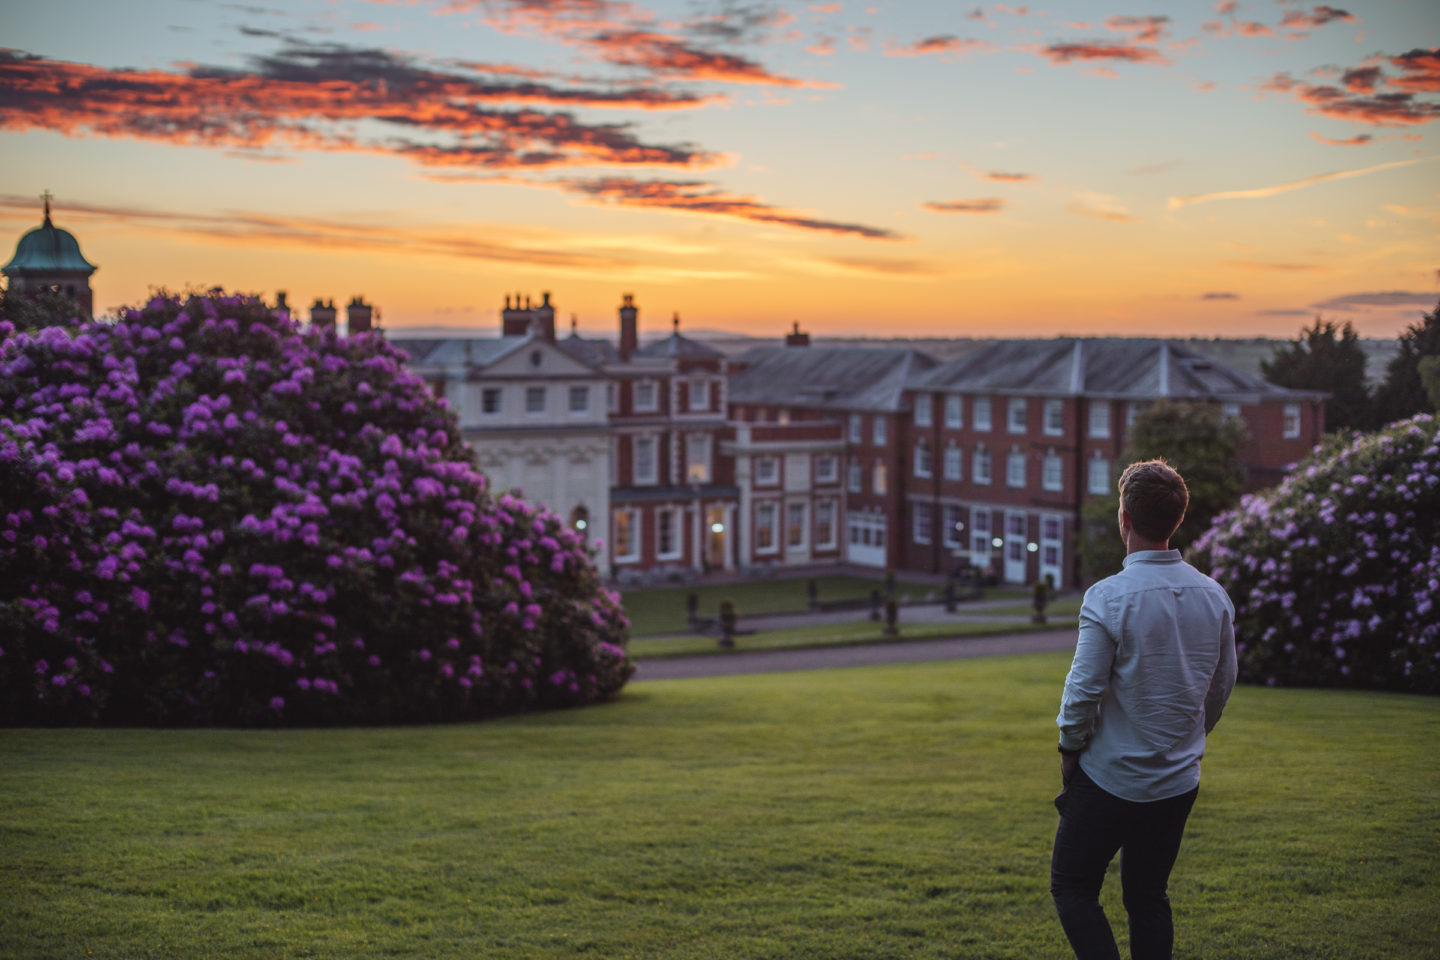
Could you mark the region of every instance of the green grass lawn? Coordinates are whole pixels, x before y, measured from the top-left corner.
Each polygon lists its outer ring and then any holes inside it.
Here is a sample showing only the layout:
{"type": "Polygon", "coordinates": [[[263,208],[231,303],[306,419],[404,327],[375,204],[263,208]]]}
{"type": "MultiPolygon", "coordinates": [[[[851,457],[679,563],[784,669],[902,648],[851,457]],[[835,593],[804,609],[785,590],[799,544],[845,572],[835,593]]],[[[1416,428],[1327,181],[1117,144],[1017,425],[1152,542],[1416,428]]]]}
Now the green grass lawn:
{"type": "MultiPolygon", "coordinates": [[[[740,618],[777,613],[800,612],[808,609],[807,578],[745,580],[733,583],[699,583],[688,586],[626,589],[622,591],[622,600],[634,636],[681,633],[687,630],[686,597],[691,591],[697,595],[699,616],[707,618],[718,616],[719,604],[726,600],[733,602],[740,618]]],[[[875,589],[883,589],[883,580],[843,575],[816,577],[819,600],[823,602],[868,598],[875,589]]],[[[898,581],[896,595],[918,600],[930,593],[940,596],[944,586],[898,581]]],[[[986,596],[1006,596],[1004,592],[990,591],[986,596]]]]}
{"type": "MultiPolygon", "coordinates": [[[[714,958],[1061,958],[1069,955],[1049,900],[1047,871],[1058,777],[1053,720],[1068,657],[1050,654],[905,666],[633,684],[617,702],[590,709],[473,725],[300,731],[0,731],[0,953],[7,957],[119,957],[714,958]]],[[[1440,700],[1404,696],[1241,688],[1213,739],[1204,781],[1172,885],[1180,958],[1433,958],[1439,938],[1440,700]]],[[[1111,916],[1122,916],[1115,875],[1104,893],[1111,916]]]]}
{"type": "Polygon", "coordinates": [[[1070,627],[1072,621],[1050,618],[1046,626],[1023,622],[1011,624],[991,623],[924,623],[906,624],[902,613],[899,634],[894,637],[885,636],[883,623],[863,619],[847,623],[791,628],[738,636],[734,648],[721,648],[713,636],[687,635],[638,637],[630,641],[628,649],[635,659],[640,660],[696,656],[726,656],[753,651],[845,646],[864,644],[897,643],[923,639],[1003,635],[1070,627]]]}

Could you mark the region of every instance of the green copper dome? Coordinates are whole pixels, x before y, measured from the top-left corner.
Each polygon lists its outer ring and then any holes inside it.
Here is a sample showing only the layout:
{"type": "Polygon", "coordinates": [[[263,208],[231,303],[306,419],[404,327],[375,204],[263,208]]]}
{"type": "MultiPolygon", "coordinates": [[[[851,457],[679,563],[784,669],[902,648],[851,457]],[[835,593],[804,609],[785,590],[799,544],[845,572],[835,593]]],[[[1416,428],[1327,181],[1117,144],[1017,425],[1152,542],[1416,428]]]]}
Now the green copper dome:
{"type": "Polygon", "coordinates": [[[13,257],[0,271],[7,275],[23,272],[77,271],[89,274],[98,269],[83,257],[76,239],[67,231],[54,227],[51,221],[47,202],[45,218],[42,226],[28,232],[20,239],[13,257]]]}

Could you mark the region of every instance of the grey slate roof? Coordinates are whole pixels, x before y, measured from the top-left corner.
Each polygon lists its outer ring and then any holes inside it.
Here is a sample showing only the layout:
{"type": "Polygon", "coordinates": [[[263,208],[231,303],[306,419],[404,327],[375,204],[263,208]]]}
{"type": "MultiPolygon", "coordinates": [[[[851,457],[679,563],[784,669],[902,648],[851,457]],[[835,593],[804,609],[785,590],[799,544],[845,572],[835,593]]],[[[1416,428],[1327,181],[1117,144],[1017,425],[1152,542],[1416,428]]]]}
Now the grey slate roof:
{"type": "Polygon", "coordinates": [[[1321,397],[1323,393],[1286,389],[1220,363],[1173,341],[1154,339],[1101,338],[1061,338],[1049,340],[999,340],[911,379],[908,385],[913,390],[998,393],[1045,396],[1089,396],[1134,399],[1222,399],[1228,397],[1321,397]]]}
{"type": "Polygon", "coordinates": [[[597,367],[620,362],[619,352],[609,340],[583,338],[573,332],[568,338],[557,341],[557,346],[578,361],[597,367]]]}
{"type": "Polygon", "coordinates": [[[530,336],[478,338],[421,338],[409,339],[392,336],[388,339],[391,344],[407,353],[412,366],[484,366],[490,364],[530,341],[530,336]]]}
{"type": "Polygon", "coordinates": [[[648,343],[637,350],[635,355],[652,358],[666,358],[670,357],[694,359],[708,359],[723,358],[724,354],[706,345],[675,332],[671,336],[648,343]]]}
{"type": "Polygon", "coordinates": [[[731,403],[818,407],[840,410],[860,409],[893,413],[904,408],[903,392],[908,383],[936,365],[934,358],[914,350],[901,348],[759,346],[732,357],[732,364],[744,368],[730,377],[727,397],[731,403]]]}

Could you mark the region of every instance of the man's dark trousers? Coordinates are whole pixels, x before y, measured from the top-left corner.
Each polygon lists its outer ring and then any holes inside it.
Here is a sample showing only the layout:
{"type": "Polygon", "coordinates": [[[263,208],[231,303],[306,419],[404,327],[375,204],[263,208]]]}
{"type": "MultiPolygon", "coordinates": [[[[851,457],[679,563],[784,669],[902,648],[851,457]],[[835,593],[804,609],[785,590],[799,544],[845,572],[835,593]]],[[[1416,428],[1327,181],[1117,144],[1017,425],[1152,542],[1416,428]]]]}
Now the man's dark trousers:
{"type": "Polygon", "coordinates": [[[1179,850],[1185,824],[1198,792],[1198,787],[1180,796],[1153,802],[1130,802],[1102,790],[1078,766],[1055,803],[1061,814],[1052,856],[1051,891],[1063,928],[1079,960],[1118,960],[1118,950],[1108,921],[1098,899],[1107,867],[1117,851],[1121,851],[1123,901],[1128,914],[1132,960],[1167,960],[1172,956],[1173,928],[1167,890],[1168,878],[1179,850]]]}

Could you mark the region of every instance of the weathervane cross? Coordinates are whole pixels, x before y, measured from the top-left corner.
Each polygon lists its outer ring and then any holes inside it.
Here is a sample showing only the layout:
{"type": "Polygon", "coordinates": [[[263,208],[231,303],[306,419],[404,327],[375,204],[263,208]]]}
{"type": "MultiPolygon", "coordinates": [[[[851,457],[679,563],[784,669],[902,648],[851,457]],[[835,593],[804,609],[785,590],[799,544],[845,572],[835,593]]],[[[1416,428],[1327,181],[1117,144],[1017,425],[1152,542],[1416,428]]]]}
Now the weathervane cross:
{"type": "Polygon", "coordinates": [[[44,215],[47,222],[50,220],[50,201],[54,198],[50,191],[47,188],[41,195],[41,197],[44,202],[44,215]]]}

